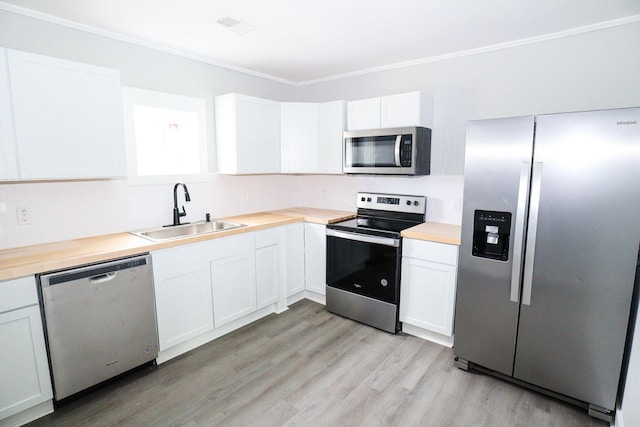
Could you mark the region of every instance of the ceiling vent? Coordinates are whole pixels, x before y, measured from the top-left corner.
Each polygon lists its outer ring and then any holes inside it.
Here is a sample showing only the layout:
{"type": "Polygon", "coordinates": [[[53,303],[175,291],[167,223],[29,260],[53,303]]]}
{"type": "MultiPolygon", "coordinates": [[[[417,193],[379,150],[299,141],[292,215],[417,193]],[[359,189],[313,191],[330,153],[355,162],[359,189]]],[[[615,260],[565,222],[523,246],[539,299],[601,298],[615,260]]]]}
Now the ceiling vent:
{"type": "Polygon", "coordinates": [[[240,35],[244,35],[256,29],[256,27],[246,23],[240,21],[232,17],[223,17],[217,20],[216,23],[222,26],[226,29],[240,35]]]}

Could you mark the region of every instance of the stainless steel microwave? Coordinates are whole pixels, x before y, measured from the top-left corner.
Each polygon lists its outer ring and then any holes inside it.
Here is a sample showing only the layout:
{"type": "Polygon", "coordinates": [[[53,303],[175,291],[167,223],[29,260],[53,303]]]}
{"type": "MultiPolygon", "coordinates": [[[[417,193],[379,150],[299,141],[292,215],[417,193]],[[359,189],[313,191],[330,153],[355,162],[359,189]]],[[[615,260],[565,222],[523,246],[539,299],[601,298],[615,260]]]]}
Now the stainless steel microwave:
{"type": "Polygon", "coordinates": [[[404,128],[394,128],[352,131],[344,132],[343,172],[349,174],[377,174],[400,175],[426,175],[430,174],[431,129],[422,127],[408,127],[404,128]]]}

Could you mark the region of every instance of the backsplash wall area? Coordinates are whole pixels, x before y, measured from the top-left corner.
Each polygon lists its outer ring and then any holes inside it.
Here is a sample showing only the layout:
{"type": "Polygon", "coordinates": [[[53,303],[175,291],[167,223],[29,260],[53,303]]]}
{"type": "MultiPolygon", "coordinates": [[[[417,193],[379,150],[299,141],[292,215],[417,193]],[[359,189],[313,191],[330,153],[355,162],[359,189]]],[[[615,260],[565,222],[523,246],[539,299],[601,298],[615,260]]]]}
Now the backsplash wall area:
{"type": "MultiPolygon", "coordinates": [[[[91,181],[46,182],[0,184],[0,249],[148,228],[171,223],[173,203],[173,184],[151,185],[131,185],[125,180],[95,180],[91,181]],[[17,208],[30,208],[31,224],[18,225],[17,208]]],[[[188,215],[181,222],[191,222],[204,219],[207,212],[214,218],[299,206],[355,211],[356,192],[361,191],[427,195],[427,217],[429,221],[460,224],[461,212],[454,209],[454,201],[462,197],[462,176],[433,176],[416,178],[396,177],[268,175],[238,176],[212,175],[207,182],[187,183],[192,201],[185,204],[181,188],[178,193],[179,206],[184,205],[188,215]]]]}

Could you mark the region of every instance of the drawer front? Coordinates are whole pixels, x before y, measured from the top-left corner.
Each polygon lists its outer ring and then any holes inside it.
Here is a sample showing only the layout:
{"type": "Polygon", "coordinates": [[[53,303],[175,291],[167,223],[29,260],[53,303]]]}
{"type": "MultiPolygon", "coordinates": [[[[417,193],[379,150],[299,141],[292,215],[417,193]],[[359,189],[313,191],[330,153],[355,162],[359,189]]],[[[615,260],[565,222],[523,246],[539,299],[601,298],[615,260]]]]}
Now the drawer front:
{"type": "Polygon", "coordinates": [[[279,238],[279,228],[272,228],[264,230],[255,231],[255,248],[257,249],[278,244],[279,238]]]}
{"type": "Polygon", "coordinates": [[[458,246],[447,244],[408,238],[404,238],[402,243],[403,247],[403,257],[407,257],[456,266],[458,261],[458,246]]]}
{"type": "Polygon", "coordinates": [[[38,297],[36,284],[34,276],[28,276],[26,277],[0,282],[0,313],[32,305],[38,304],[38,297]]]}

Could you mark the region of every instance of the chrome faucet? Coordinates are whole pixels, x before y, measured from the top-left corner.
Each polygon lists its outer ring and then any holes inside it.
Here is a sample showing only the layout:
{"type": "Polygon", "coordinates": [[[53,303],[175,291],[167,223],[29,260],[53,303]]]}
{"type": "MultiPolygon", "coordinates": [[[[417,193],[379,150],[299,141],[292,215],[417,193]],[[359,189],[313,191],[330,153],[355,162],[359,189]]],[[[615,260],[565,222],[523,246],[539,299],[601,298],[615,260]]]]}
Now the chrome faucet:
{"type": "Polygon", "coordinates": [[[183,204],[181,213],[179,210],[177,198],[177,190],[179,186],[183,187],[185,195],[185,201],[190,203],[190,197],[187,186],[183,183],[179,183],[181,182],[175,184],[173,192],[174,201],[173,214],[173,226],[181,225],[180,221],[180,217],[186,216],[186,212],[183,204]]]}

